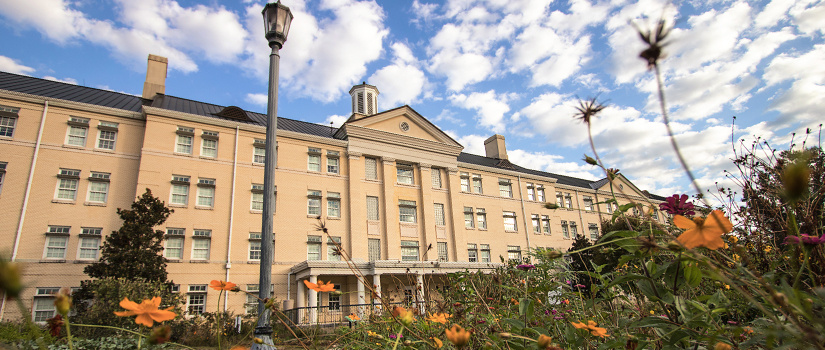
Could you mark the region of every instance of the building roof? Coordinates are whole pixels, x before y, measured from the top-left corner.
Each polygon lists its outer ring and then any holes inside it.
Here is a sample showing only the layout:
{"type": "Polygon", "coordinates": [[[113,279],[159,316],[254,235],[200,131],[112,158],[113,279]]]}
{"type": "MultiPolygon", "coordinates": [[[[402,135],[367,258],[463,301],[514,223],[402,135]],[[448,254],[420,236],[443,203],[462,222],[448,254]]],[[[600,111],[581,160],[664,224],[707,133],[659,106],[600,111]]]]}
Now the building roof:
{"type": "MultiPolygon", "coordinates": [[[[185,113],[263,126],[268,122],[265,114],[247,111],[231,106],[226,107],[158,93],[152,101],[139,96],[37,78],[0,71],[0,89],[57,99],[65,100],[136,112],[140,112],[143,105],[185,113]]],[[[461,152],[458,157],[458,161],[476,165],[507,170],[556,179],[558,184],[590,189],[597,189],[606,183],[606,178],[594,181],[525,168],[505,160],[461,152]]],[[[278,129],[332,139],[338,128],[296,120],[278,117],[278,129]]],[[[665,197],[649,194],[649,198],[663,201],[665,197]]]]}

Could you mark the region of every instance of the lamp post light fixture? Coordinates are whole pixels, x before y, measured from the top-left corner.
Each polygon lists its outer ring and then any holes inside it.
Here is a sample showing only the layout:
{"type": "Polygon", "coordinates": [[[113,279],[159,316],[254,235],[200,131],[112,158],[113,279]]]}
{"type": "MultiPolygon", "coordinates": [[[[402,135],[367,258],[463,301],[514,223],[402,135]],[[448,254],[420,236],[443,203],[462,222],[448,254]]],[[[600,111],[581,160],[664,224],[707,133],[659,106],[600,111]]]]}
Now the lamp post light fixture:
{"type": "Polygon", "coordinates": [[[287,38],[288,33],[293,16],[289,8],[283,5],[279,1],[275,3],[268,3],[262,11],[265,28],[265,35],[271,49],[269,73],[266,139],[264,177],[264,190],[261,237],[261,255],[259,275],[259,297],[261,301],[258,306],[259,319],[254,333],[256,338],[260,339],[261,343],[254,343],[251,349],[273,349],[271,336],[272,330],[270,323],[270,312],[263,301],[271,297],[271,269],[273,261],[273,251],[274,245],[273,224],[275,209],[275,192],[274,175],[277,163],[277,151],[276,144],[279,64],[280,59],[279,52],[287,38]]]}

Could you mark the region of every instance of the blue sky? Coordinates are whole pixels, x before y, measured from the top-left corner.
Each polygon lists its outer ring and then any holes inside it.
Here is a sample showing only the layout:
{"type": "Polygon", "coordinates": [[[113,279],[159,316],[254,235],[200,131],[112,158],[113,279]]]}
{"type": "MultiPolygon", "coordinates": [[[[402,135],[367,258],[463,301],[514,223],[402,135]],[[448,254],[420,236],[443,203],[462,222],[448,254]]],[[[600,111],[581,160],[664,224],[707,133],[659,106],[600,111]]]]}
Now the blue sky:
{"type": "MultiPolygon", "coordinates": [[[[749,142],[758,136],[771,142],[775,148],[787,149],[794,131],[799,135],[812,128],[807,144],[817,144],[825,106],[825,4],[821,1],[665,1],[463,0],[428,1],[284,0],[296,16],[282,52],[279,115],[284,117],[317,123],[339,125],[351,112],[348,89],[363,81],[378,87],[380,111],[407,104],[459,141],[469,153],[483,154],[483,140],[496,133],[505,135],[510,160],[525,167],[593,179],[604,175],[579,159],[590,153],[586,127],[572,118],[578,98],[597,96],[610,106],[593,123],[592,131],[596,147],[608,167],[618,168],[640,187],[662,195],[692,191],[675,158],[658,111],[655,78],[637,56],[643,47],[630,22],[645,27],[661,18],[675,24],[662,66],[673,129],[691,167],[704,188],[727,183],[722,170],[731,169],[731,137],[749,142]]],[[[170,58],[166,94],[265,113],[269,49],[263,36],[261,12],[264,2],[249,0],[226,1],[150,0],[0,0],[0,70],[140,95],[149,53],[170,58]]]]}

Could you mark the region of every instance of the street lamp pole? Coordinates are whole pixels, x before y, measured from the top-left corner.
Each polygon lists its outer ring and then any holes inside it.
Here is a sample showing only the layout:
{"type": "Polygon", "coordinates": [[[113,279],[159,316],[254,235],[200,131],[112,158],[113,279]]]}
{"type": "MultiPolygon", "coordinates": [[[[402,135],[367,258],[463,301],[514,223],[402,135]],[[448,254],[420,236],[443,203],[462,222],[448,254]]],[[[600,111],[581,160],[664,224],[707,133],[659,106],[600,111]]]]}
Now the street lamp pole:
{"type": "MultiPolygon", "coordinates": [[[[268,300],[271,295],[271,269],[273,261],[273,251],[274,245],[273,224],[275,209],[275,189],[274,176],[277,163],[277,146],[276,139],[278,102],[279,52],[287,38],[289,29],[293,16],[289,8],[283,5],[279,1],[275,3],[268,3],[262,11],[265,27],[265,35],[271,49],[270,59],[267,116],[264,179],[264,190],[261,237],[261,255],[259,277],[259,300],[268,300]]],[[[256,342],[252,346],[251,350],[264,350],[275,349],[272,345],[270,319],[270,312],[264,302],[259,302],[258,309],[259,318],[254,333],[256,338],[260,339],[260,343],[256,342]]]]}

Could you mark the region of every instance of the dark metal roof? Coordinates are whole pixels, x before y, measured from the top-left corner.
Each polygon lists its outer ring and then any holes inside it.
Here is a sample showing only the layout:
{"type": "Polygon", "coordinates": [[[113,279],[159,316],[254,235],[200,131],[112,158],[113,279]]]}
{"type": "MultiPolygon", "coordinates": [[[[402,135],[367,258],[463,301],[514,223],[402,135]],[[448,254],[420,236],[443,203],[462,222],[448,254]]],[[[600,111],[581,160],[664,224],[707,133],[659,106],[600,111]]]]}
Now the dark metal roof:
{"type": "Polygon", "coordinates": [[[117,92],[99,89],[37,78],[0,71],[0,89],[57,99],[65,100],[130,111],[139,112],[144,101],[141,97],[117,92]]]}

